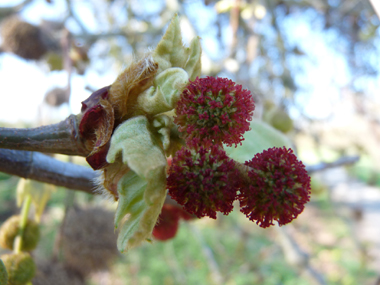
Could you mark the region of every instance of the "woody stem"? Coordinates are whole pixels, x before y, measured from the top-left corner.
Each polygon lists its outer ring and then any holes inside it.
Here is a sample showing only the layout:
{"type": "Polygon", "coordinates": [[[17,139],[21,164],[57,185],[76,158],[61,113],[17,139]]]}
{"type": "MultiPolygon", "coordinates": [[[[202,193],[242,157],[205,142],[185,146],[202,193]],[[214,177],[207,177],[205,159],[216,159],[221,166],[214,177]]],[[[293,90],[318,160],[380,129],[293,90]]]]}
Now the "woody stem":
{"type": "Polygon", "coordinates": [[[14,128],[0,128],[0,148],[19,150],[23,150],[36,151],[50,153],[56,153],[70,155],[86,156],[90,153],[84,146],[80,138],[78,130],[78,118],[74,115],[70,115],[69,117],[59,123],[35,128],[22,128],[18,129],[14,128]]]}

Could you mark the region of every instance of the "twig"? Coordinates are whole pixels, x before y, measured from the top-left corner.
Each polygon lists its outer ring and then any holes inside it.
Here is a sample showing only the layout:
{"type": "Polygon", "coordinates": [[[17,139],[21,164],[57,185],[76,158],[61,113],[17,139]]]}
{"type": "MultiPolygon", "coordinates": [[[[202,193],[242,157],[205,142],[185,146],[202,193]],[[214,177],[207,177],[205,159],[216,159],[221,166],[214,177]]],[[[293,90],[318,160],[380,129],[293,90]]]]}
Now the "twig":
{"type": "Polygon", "coordinates": [[[224,284],[223,280],[223,276],[221,275],[220,270],[218,264],[215,259],[211,249],[210,248],[205,242],[200,231],[199,230],[196,226],[189,224],[191,231],[194,235],[200,244],[201,246],[202,251],[207,261],[209,268],[211,272],[211,277],[213,281],[214,284],[224,284]]]}
{"type": "Polygon", "coordinates": [[[237,35],[239,27],[240,9],[240,0],[235,0],[232,8],[230,14],[230,25],[232,32],[232,36],[231,40],[230,45],[229,57],[235,57],[233,56],[235,53],[238,40],[237,35]]]}
{"type": "Polygon", "coordinates": [[[96,174],[92,169],[82,166],[70,163],[63,162],[46,155],[36,152],[10,150],[0,149],[0,171],[5,173],[39,181],[69,188],[69,189],[78,190],[92,194],[94,194],[94,186],[92,182],[96,174]]]}
{"type": "MultiPolygon", "coordinates": [[[[93,182],[96,177],[96,172],[87,167],[71,163],[60,161],[52,157],[36,152],[13,150],[0,149],[0,171],[8,174],[30,179],[59,186],[62,186],[72,190],[77,190],[96,195],[100,193],[94,191],[94,186],[93,182]]],[[[180,207],[177,202],[168,195],[164,203],[180,207]]]]}
{"type": "Polygon", "coordinates": [[[279,240],[285,256],[285,258],[288,262],[288,263],[297,268],[306,272],[310,278],[314,281],[315,284],[323,285],[327,284],[323,275],[319,273],[316,269],[311,266],[309,262],[309,257],[307,253],[303,252],[296,242],[289,234],[286,230],[286,227],[275,227],[278,233],[279,240]]]}
{"type": "Polygon", "coordinates": [[[342,157],[335,161],[330,163],[321,163],[313,165],[307,166],[306,165],[306,170],[307,170],[309,174],[327,169],[341,166],[353,164],[359,161],[360,157],[358,156],[354,156],[350,157],[348,156],[346,157],[342,157]]]}
{"type": "Polygon", "coordinates": [[[4,7],[0,8],[0,18],[2,18],[13,14],[20,11],[23,8],[28,4],[32,2],[32,0],[26,0],[14,6],[4,7]]]}
{"type": "Polygon", "coordinates": [[[67,7],[70,17],[72,17],[76,22],[84,34],[88,34],[88,32],[86,28],[79,18],[77,17],[72,8],[71,1],[72,0],[66,0],[66,3],[67,7]]]}
{"type": "Polygon", "coordinates": [[[73,63],[72,65],[72,60],[70,56],[71,35],[69,31],[70,30],[64,29],[63,34],[61,41],[61,46],[63,58],[63,64],[64,68],[67,73],[67,85],[65,91],[66,89],[66,100],[69,104],[69,110],[71,114],[70,100],[71,92],[71,85],[72,69],[73,63]]]}
{"type": "Polygon", "coordinates": [[[80,139],[78,131],[78,127],[77,117],[74,115],[70,115],[69,117],[59,123],[30,129],[0,128],[0,148],[8,149],[21,150],[36,151],[48,153],[57,153],[69,155],[87,156],[89,152],[85,147],[80,139]]]}

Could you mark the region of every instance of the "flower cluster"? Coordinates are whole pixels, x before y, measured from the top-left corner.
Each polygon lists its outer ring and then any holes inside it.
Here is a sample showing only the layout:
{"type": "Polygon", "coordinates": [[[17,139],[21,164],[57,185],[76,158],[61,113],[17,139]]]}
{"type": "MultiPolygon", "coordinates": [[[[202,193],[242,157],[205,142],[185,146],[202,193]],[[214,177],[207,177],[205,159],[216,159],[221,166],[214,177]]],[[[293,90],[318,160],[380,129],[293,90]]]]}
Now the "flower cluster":
{"type": "Polygon", "coordinates": [[[207,78],[198,78],[188,84],[177,104],[176,111],[176,116],[174,120],[183,136],[189,142],[201,142],[203,146],[210,146],[213,144],[225,144],[229,146],[239,144],[243,140],[242,136],[249,128],[255,106],[250,90],[244,90],[241,85],[236,84],[231,80],[224,78],[205,77],[207,78]]]}
{"type": "Polygon", "coordinates": [[[244,165],[238,163],[228,157],[223,149],[223,144],[230,146],[241,142],[243,133],[248,130],[254,107],[252,96],[247,90],[227,79],[207,77],[190,82],[179,99],[174,120],[182,136],[186,141],[186,145],[172,158],[167,180],[167,187],[171,197],[184,207],[186,211],[199,217],[208,216],[215,219],[217,211],[227,215],[232,211],[234,200],[240,201],[241,211],[250,219],[263,228],[273,225],[276,220],[280,226],[288,223],[299,215],[310,198],[310,179],[304,166],[293,153],[291,149],[274,147],[255,155],[252,160],[246,161],[244,165]]]}
{"type": "Polygon", "coordinates": [[[250,220],[255,221],[260,226],[264,228],[274,225],[272,221],[276,220],[280,226],[289,223],[299,215],[304,210],[304,204],[308,202],[310,198],[310,179],[302,162],[298,160],[291,149],[284,148],[271,148],[261,153],[255,155],[253,159],[244,164],[250,167],[248,174],[251,183],[246,187],[241,188],[239,198],[242,207],[241,212],[245,214],[250,220]]]}

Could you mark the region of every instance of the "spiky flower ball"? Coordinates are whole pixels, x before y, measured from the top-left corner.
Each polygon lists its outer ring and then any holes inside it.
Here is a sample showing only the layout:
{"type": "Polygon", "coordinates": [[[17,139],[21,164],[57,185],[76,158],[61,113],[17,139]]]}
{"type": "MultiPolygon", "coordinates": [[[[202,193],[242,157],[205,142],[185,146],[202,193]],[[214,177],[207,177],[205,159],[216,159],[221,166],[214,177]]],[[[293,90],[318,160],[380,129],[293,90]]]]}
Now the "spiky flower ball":
{"type": "Polygon", "coordinates": [[[66,263],[69,267],[85,276],[90,273],[95,271],[107,269],[117,256],[118,253],[116,245],[117,236],[114,231],[113,220],[113,214],[109,211],[103,209],[99,207],[82,209],[73,206],[68,213],[62,226],[61,237],[63,255],[66,263]]]}
{"type": "MultiPolygon", "coordinates": [[[[13,250],[14,241],[19,231],[20,220],[20,216],[15,215],[7,219],[1,227],[0,230],[0,246],[3,248],[13,250]]],[[[38,243],[40,237],[40,233],[39,226],[34,220],[28,219],[22,236],[22,246],[21,250],[26,251],[30,251],[35,249],[38,243]]]]}
{"type": "Polygon", "coordinates": [[[303,164],[293,153],[292,149],[274,147],[255,155],[252,160],[245,162],[245,165],[251,167],[248,175],[250,180],[249,185],[241,188],[239,198],[242,207],[241,211],[251,220],[257,222],[255,223],[264,228],[274,225],[272,221],[276,220],[280,226],[289,223],[303,211],[305,203],[309,202],[310,196],[310,178],[307,173],[303,164]]]}
{"type": "Polygon", "coordinates": [[[234,162],[228,158],[224,150],[216,145],[208,149],[201,146],[190,148],[183,147],[176,155],[173,159],[169,174],[167,181],[167,186],[171,197],[184,207],[186,211],[197,216],[199,218],[206,216],[216,219],[216,212],[219,211],[226,215],[231,212],[233,208],[232,204],[237,195],[238,181],[235,177],[238,177],[234,162]]]}
{"type": "Polygon", "coordinates": [[[3,41],[2,46],[5,51],[13,53],[25,59],[40,59],[48,50],[48,46],[46,36],[39,27],[30,24],[21,20],[17,17],[12,16],[5,19],[2,24],[1,29],[1,34],[3,41]]]}
{"type": "Polygon", "coordinates": [[[8,284],[13,285],[23,285],[32,280],[33,276],[35,275],[36,267],[33,259],[28,253],[24,252],[19,253],[5,254],[0,257],[3,261],[8,273],[8,284]]]}
{"type": "Polygon", "coordinates": [[[243,135],[249,128],[253,113],[255,107],[251,92],[242,88],[242,86],[237,84],[231,80],[224,78],[205,77],[207,78],[197,78],[192,82],[190,82],[183,92],[177,104],[175,122],[178,126],[184,138],[190,141],[195,138],[205,146],[210,146],[213,144],[226,144],[230,146],[239,144],[243,139],[243,135]]]}

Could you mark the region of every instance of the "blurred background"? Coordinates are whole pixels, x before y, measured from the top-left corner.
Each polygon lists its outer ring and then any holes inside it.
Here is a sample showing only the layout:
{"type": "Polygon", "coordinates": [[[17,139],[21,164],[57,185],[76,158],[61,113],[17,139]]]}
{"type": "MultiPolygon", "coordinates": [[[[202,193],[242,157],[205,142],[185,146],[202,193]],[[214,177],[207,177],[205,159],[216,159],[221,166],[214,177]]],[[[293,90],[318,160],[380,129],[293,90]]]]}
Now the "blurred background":
{"type": "MultiPolygon", "coordinates": [[[[220,215],[216,221],[206,218],[196,221],[182,222],[176,237],[166,242],[154,241],[123,255],[117,255],[112,223],[113,203],[80,192],[69,199],[63,187],[55,190],[41,219],[42,240],[33,254],[39,262],[39,279],[32,284],[52,284],[52,271],[68,284],[324,284],[380,284],[380,95],[380,35],[379,22],[380,2],[376,0],[201,0],[34,0],[14,1],[0,0],[0,127],[32,127],[59,122],[72,113],[80,113],[81,104],[93,91],[110,84],[132,59],[155,47],[175,13],[179,14],[184,44],[199,34],[202,46],[202,76],[217,76],[230,78],[253,92],[256,104],[255,115],[285,134],[293,141],[299,158],[309,167],[312,178],[312,198],[301,215],[288,226],[262,229],[248,220],[236,210],[227,217],[220,215]],[[108,232],[101,241],[98,232],[108,232]],[[80,225],[93,225],[85,231],[80,225]]],[[[18,211],[15,202],[15,191],[19,178],[0,173],[0,222],[18,211]]],[[[74,157],[74,162],[85,165],[84,159],[74,157]]],[[[48,187],[37,183],[33,187],[48,187]]]]}

